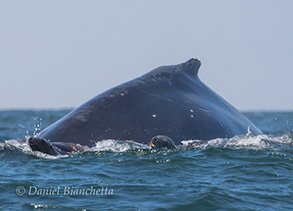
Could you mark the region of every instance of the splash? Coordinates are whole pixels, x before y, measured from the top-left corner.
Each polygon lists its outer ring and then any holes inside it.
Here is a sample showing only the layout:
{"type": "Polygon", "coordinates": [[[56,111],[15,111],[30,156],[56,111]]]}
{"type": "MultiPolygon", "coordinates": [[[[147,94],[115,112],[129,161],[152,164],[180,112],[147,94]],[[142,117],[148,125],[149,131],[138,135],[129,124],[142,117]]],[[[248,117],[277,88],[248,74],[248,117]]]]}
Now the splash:
{"type": "Polygon", "coordinates": [[[234,137],[227,139],[229,138],[219,138],[208,141],[194,140],[182,141],[183,147],[192,148],[199,148],[216,147],[221,148],[242,149],[266,150],[293,150],[293,141],[290,137],[289,134],[285,134],[281,136],[272,136],[264,134],[262,134],[255,136],[250,133],[246,135],[234,136],[234,137]]]}
{"type": "Polygon", "coordinates": [[[115,140],[109,139],[111,140],[104,140],[96,143],[96,145],[89,150],[94,151],[108,151],[119,152],[123,152],[134,149],[150,149],[150,146],[146,145],[131,141],[125,141],[115,140]]]}
{"type": "MultiPolygon", "coordinates": [[[[263,134],[256,136],[249,133],[247,135],[243,135],[237,136],[230,138],[219,138],[207,141],[197,140],[192,140],[182,141],[182,145],[178,145],[178,150],[185,149],[204,149],[212,147],[217,148],[228,148],[237,150],[244,149],[263,150],[284,151],[289,150],[289,151],[293,150],[293,140],[290,134],[285,134],[281,136],[272,136],[263,134]]],[[[73,156],[77,154],[82,154],[86,152],[129,152],[135,150],[140,150],[144,151],[152,150],[152,153],[160,153],[164,150],[158,149],[153,149],[148,145],[143,144],[130,141],[125,141],[109,139],[110,140],[104,140],[96,143],[94,147],[89,148],[81,153],[73,153],[69,155],[62,155],[54,156],[50,155],[40,152],[36,151],[32,151],[27,143],[21,143],[17,140],[9,140],[0,143],[0,152],[19,152],[31,156],[44,159],[56,159],[69,157],[73,156]]]]}
{"type": "Polygon", "coordinates": [[[30,147],[26,142],[22,143],[21,143],[17,140],[11,139],[13,140],[6,140],[5,142],[1,142],[0,145],[0,152],[11,152],[20,153],[39,158],[48,159],[57,159],[67,157],[70,155],[62,155],[54,156],[50,155],[40,152],[36,151],[32,151],[30,147]]]}
{"type": "Polygon", "coordinates": [[[36,136],[43,128],[43,119],[37,115],[39,114],[37,112],[30,122],[25,125],[22,124],[18,124],[18,127],[22,129],[20,130],[25,130],[25,135],[23,135],[24,139],[28,139],[27,138],[36,136]]]}

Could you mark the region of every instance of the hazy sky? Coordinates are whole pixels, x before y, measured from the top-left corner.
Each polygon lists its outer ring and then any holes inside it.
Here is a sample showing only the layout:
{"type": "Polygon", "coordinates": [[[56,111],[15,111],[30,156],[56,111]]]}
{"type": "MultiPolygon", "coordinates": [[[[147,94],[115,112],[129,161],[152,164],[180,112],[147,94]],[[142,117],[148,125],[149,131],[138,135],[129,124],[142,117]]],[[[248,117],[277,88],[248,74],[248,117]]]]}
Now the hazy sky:
{"type": "Polygon", "coordinates": [[[192,57],[201,58],[202,64],[199,74],[200,79],[239,110],[293,110],[293,1],[263,1],[257,0],[205,1],[169,0],[125,1],[120,0],[114,1],[63,0],[53,1],[8,1],[1,0],[0,5],[0,109],[25,108],[54,108],[75,107],[105,90],[139,76],[159,66],[184,62],[192,57]]]}

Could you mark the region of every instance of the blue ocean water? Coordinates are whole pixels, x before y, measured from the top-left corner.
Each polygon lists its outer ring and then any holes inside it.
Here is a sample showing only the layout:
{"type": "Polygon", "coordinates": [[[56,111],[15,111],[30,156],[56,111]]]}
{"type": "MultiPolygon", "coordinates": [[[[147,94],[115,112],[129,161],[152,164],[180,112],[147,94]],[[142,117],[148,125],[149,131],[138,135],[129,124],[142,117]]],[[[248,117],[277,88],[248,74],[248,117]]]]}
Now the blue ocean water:
{"type": "Polygon", "coordinates": [[[183,142],[186,147],[174,150],[150,149],[147,146],[143,146],[111,140],[105,140],[86,152],[64,156],[53,157],[36,152],[32,152],[26,144],[19,144],[16,140],[22,140],[37,133],[42,129],[66,114],[70,110],[34,111],[0,111],[0,210],[7,210],[293,210],[293,112],[256,112],[244,113],[252,122],[262,130],[264,134],[256,136],[249,134],[228,139],[215,139],[208,142],[203,142],[196,140],[183,142]]]}

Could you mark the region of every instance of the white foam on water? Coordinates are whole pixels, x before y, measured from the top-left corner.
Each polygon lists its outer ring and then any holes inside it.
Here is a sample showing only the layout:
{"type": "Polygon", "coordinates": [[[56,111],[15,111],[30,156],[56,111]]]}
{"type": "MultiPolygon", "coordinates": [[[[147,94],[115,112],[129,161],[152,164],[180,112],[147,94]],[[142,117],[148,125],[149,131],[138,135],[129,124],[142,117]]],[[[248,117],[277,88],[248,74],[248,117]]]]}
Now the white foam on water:
{"type": "Polygon", "coordinates": [[[57,159],[67,157],[70,155],[60,155],[56,156],[50,155],[37,151],[32,151],[32,150],[29,145],[25,142],[26,143],[19,143],[19,141],[17,140],[12,139],[10,140],[6,140],[5,142],[1,142],[0,145],[0,151],[18,151],[28,155],[37,156],[35,157],[46,159],[57,159]]]}
{"type": "Polygon", "coordinates": [[[103,140],[99,142],[97,142],[95,146],[89,149],[91,150],[88,151],[107,151],[120,152],[124,152],[133,149],[150,149],[150,146],[144,144],[138,143],[131,141],[123,141],[110,139],[108,140],[103,140]]]}
{"type": "MultiPolygon", "coordinates": [[[[208,147],[215,147],[224,148],[239,149],[268,150],[293,150],[293,140],[291,136],[287,134],[280,136],[272,136],[264,134],[259,135],[255,136],[249,133],[247,135],[243,135],[237,136],[230,138],[218,138],[211,140],[207,141],[197,140],[191,140],[181,141],[182,145],[178,146],[179,149],[183,148],[187,148],[204,149],[208,147]]],[[[131,141],[125,141],[109,139],[98,142],[92,147],[85,150],[85,152],[99,152],[103,151],[118,152],[124,152],[129,150],[138,149],[152,149],[149,145],[138,143],[131,141]]],[[[46,159],[57,159],[71,156],[67,154],[55,156],[50,155],[40,152],[36,151],[32,151],[27,143],[19,143],[18,140],[12,140],[7,140],[4,142],[0,142],[0,151],[18,151],[28,155],[37,156],[35,157],[46,159]]],[[[78,154],[77,152],[72,154],[78,154]]]]}
{"type": "Polygon", "coordinates": [[[272,150],[292,150],[293,148],[293,141],[287,134],[280,136],[275,136],[277,137],[267,135],[265,134],[261,134],[256,136],[249,133],[249,134],[245,135],[235,136],[231,138],[219,138],[207,141],[195,140],[182,141],[183,147],[203,148],[210,147],[232,148],[233,149],[246,149],[263,150],[267,149],[272,150]]]}

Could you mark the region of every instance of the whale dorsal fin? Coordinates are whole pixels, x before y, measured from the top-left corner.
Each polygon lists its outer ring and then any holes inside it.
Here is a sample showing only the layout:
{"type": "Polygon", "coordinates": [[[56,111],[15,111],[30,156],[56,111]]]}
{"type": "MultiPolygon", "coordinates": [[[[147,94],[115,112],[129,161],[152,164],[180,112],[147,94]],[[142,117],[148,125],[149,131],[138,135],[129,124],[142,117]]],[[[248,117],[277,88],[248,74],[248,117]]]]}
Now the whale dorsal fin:
{"type": "Polygon", "coordinates": [[[196,76],[198,73],[199,69],[201,65],[201,63],[199,59],[195,58],[192,58],[187,61],[181,64],[182,67],[184,72],[186,72],[194,76],[196,76]]]}
{"type": "Polygon", "coordinates": [[[161,66],[149,72],[142,76],[143,77],[152,77],[165,76],[169,77],[173,76],[174,72],[177,71],[181,72],[182,71],[190,75],[191,76],[197,76],[199,68],[201,65],[201,63],[199,59],[195,58],[192,58],[187,61],[183,63],[177,65],[173,65],[161,66]]]}

